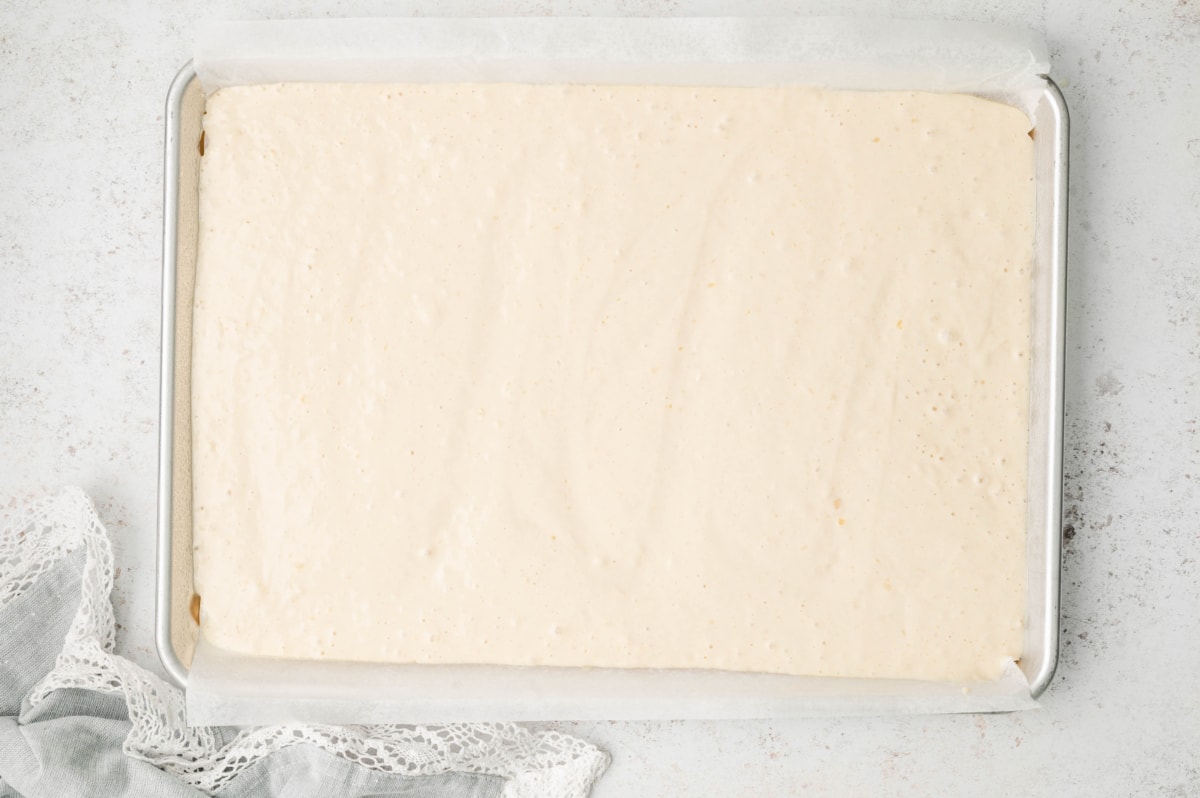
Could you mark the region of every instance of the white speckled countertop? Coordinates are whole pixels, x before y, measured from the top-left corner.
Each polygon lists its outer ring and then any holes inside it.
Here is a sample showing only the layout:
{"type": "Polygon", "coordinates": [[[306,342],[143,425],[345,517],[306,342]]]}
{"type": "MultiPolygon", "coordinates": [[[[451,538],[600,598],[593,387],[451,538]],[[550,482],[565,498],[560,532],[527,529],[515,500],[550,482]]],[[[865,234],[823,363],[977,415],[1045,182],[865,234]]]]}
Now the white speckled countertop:
{"type": "MultiPolygon", "coordinates": [[[[614,763],[593,794],[600,798],[633,795],[1200,795],[1200,202],[1200,0],[1013,2],[917,0],[894,12],[886,1],[798,2],[753,5],[756,10],[961,18],[1030,26],[1045,32],[1072,119],[1062,662],[1039,711],[1010,715],[758,722],[562,723],[554,726],[585,736],[612,751],[614,763]]],[[[0,5],[0,496],[0,520],[23,500],[74,482],[90,492],[115,541],[118,650],[158,670],[152,635],[157,414],[163,101],[170,80],[189,54],[196,23],[201,18],[396,14],[394,2],[147,2],[19,2],[0,5]]],[[[645,2],[543,3],[517,1],[474,5],[493,12],[645,12],[678,4],[645,2]]],[[[720,7],[712,1],[682,6],[700,13],[720,7]]]]}

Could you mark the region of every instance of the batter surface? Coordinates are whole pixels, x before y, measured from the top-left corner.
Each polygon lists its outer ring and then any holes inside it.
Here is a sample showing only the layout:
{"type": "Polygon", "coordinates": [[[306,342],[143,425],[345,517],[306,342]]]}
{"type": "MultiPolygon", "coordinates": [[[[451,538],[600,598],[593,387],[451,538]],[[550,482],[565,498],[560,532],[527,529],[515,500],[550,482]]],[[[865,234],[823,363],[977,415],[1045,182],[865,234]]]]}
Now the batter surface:
{"type": "Polygon", "coordinates": [[[222,89],[207,100],[193,346],[195,573],[204,634],[218,646],[256,655],[430,663],[709,668],[841,676],[987,679],[1022,651],[1029,312],[1034,190],[1030,121],[1017,109],[962,95],[652,87],[288,84],[222,89]]]}

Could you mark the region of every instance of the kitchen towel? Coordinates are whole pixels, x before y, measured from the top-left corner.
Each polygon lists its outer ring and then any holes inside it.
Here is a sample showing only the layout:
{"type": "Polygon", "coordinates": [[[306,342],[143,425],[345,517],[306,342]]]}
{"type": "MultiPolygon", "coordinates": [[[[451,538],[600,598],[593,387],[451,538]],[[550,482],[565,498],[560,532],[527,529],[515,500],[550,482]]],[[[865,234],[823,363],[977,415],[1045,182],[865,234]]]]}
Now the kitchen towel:
{"type": "Polygon", "coordinates": [[[0,531],[0,798],[72,795],[139,796],[393,796],[535,798],[585,796],[609,762],[609,755],[585,741],[553,732],[535,732],[515,724],[477,723],[436,726],[382,725],[341,727],[298,724],[252,728],[186,726],[182,691],[113,652],[116,628],[111,602],[113,562],[108,536],[83,491],[71,487],[30,507],[0,531]]]}

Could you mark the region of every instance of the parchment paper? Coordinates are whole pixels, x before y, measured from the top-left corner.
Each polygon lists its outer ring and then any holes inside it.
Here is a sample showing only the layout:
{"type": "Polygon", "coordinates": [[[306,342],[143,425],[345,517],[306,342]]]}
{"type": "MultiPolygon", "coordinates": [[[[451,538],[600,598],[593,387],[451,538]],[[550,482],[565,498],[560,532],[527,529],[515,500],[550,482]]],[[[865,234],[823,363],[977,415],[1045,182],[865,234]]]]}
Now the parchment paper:
{"type": "Polygon", "coordinates": [[[831,18],[558,18],[441,18],[313,20],[220,23],[203,27],[193,61],[203,85],[209,91],[226,86],[291,81],[432,82],[497,82],[716,85],[728,86],[797,83],[845,89],[919,89],[935,91],[1018,91],[1031,85],[1030,78],[1048,72],[1047,49],[1031,32],[973,23],[831,18]]]}
{"type": "Polygon", "coordinates": [[[207,643],[201,635],[186,690],[188,724],[258,724],[296,722],[357,723],[585,719],[629,720],[648,719],[717,719],[1008,711],[1035,708],[1026,677],[1014,663],[1008,664],[1000,681],[968,684],[872,679],[834,679],[710,671],[390,665],[384,664],[292,661],[231,655],[207,643]]]}
{"type": "MultiPolygon", "coordinates": [[[[193,64],[207,92],[231,85],[307,81],[384,82],[496,82],[713,85],[723,86],[797,84],[856,90],[909,89],[981,93],[1023,108],[1033,121],[1049,65],[1046,47],[1030,32],[972,23],[822,18],[423,18],[225,22],[201,28],[193,64]]],[[[186,690],[188,724],[346,723],[580,719],[746,718],[915,713],[992,712],[1035,708],[1027,678],[1014,662],[996,683],[959,684],[892,680],[834,679],[715,672],[390,665],[276,660],[237,656],[213,647],[200,636],[186,690]]]]}

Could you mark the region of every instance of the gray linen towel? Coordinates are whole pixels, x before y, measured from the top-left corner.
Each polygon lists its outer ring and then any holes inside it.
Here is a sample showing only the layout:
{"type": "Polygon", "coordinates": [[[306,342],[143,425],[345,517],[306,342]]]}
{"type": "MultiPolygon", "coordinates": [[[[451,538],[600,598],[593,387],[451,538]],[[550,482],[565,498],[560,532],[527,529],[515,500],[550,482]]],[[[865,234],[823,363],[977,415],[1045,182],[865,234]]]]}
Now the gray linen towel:
{"type": "Polygon", "coordinates": [[[14,524],[0,531],[0,796],[160,796],[167,798],[334,795],[367,798],[537,798],[541,796],[585,796],[609,762],[607,754],[581,740],[554,733],[536,733],[512,724],[453,724],[442,727],[381,726],[357,727],[188,728],[182,719],[182,694],[160,679],[112,653],[114,628],[111,608],[112,562],[107,536],[82,491],[69,489],[35,505],[14,524]]]}

